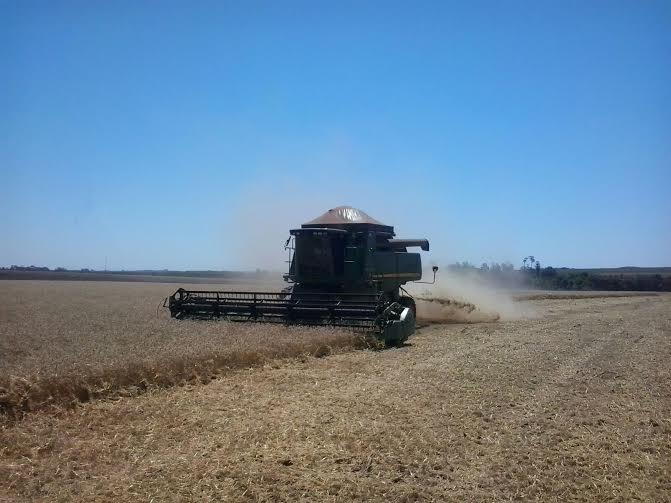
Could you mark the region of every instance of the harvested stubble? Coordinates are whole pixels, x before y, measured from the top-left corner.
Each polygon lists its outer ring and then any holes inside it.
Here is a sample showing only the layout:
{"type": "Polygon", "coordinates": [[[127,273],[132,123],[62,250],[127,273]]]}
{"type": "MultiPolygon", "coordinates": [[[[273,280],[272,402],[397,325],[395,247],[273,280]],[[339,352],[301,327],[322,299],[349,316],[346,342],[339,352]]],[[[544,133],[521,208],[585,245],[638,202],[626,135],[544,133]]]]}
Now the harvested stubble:
{"type": "Polygon", "coordinates": [[[350,352],[320,359],[291,360],[224,375],[208,386],[186,386],[152,391],[137,397],[97,401],[57,417],[37,412],[4,428],[0,422],[0,500],[32,502],[75,501],[242,501],[247,502],[380,501],[582,501],[670,501],[671,482],[671,295],[655,297],[531,301],[541,317],[496,323],[435,325],[419,331],[404,348],[378,352],[350,352]]]}
{"type": "Polygon", "coordinates": [[[500,313],[480,309],[474,304],[467,302],[454,299],[440,298],[420,298],[417,298],[417,313],[419,322],[432,323],[478,323],[499,321],[500,317],[500,313]]]}
{"type": "Polygon", "coordinates": [[[350,332],[325,328],[283,327],[275,325],[173,320],[162,310],[157,310],[158,302],[175,289],[172,285],[123,283],[20,281],[3,281],[0,295],[0,410],[12,416],[47,407],[67,407],[96,398],[137,394],[151,387],[164,387],[191,381],[207,382],[224,370],[260,365],[272,359],[311,355],[320,356],[365,344],[361,337],[350,332]]]}
{"type": "Polygon", "coordinates": [[[524,293],[518,293],[513,296],[515,300],[519,301],[532,300],[571,300],[609,298],[636,297],[653,297],[661,295],[657,292],[614,291],[592,291],[587,290],[583,291],[531,291],[524,293]]]}

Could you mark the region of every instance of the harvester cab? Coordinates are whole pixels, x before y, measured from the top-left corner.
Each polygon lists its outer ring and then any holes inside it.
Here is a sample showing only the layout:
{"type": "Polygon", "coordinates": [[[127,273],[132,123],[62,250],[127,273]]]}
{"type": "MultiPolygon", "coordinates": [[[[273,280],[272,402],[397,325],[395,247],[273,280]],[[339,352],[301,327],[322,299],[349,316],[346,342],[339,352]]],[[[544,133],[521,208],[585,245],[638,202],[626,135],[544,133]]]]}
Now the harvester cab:
{"type": "Polygon", "coordinates": [[[291,252],[289,271],[283,278],[291,285],[281,292],[212,292],[179,290],[169,298],[168,306],[173,317],[226,318],[236,321],[258,321],[357,328],[374,332],[389,345],[400,344],[415,331],[416,308],[414,300],[402,287],[406,282],[422,280],[421,254],[407,252],[408,248],[417,247],[424,251],[429,251],[429,242],[425,239],[395,239],[393,227],[385,225],[356,208],[342,206],[330,210],[321,216],[291,231],[285,247],[291,252]]]}

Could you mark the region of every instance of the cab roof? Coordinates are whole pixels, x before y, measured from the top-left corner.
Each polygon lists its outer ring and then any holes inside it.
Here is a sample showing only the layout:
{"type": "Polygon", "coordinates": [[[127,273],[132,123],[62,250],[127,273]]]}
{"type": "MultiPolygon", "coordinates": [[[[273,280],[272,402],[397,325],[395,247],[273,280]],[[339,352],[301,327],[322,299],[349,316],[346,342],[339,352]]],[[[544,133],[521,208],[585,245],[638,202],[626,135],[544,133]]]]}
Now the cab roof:
{"type": "Polygon", "coordinates": [[[320,216],[302,225],[302,228],[317,228],[322,227],[337,228],[349,230],[353,227],[363,230],[372,230],[389,233],[393,234],[393,227],[386,225],[370,216],[361,210],[348,206],[339,206],[329,210],[320,216]]]}

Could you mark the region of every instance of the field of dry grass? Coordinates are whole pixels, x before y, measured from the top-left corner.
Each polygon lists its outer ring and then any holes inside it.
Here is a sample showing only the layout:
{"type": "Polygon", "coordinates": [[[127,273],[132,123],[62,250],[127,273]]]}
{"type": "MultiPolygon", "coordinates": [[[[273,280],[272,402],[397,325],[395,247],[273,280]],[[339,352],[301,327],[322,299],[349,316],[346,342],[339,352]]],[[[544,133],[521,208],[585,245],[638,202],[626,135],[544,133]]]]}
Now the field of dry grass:
{"type": "Polygon", "coordinates": [[[605,298],[628,297],[652,297],[664,294],[656,292],[641,292],[619,291],[593,291],[589,290],[581,291],[540,290],[539,290],[532,290],[528,291],[522,291],[516,292],[513,296],[517,301],[534,300],[548,300],[555,299],[559,300],[566,299],[588,299],[605,298]]]}
{"type": "Polygon", "coordinates": [[[488,323],[433,325],[421,329],[405,347],[390,350],[345,352],[324,358],[274,360],[260,366],[224,373],[205,386],[194,380],[180,387],[150,389],[138,396],[94,401],[60,414],[38,412],[0,426],[0,500],[15,501],[378,501],[498,501],[521,500],[566,501],[671,501],[671,295],[648,297],[548,298],[522,301],[537,314],[534,318],[488,323]]]}
{"type": "MultiPolygon", "coordinates": [[[[142,392],[152,386],[166,386],[192,381],[206,382],[227,369],[259,365],[272,359],[314,354],[325,355],[337,350],[350,349],[363,341],[349,333],[330,329],[290,328],[272,325],[259,326],[235,323],[194,321],[178,322],[169,318],[165,309],[157,307],[162,299],[176,290],[177,285],[145,283],[19,281],[2,281],[0,292],[0,412],[14,414],[53,406],[66,407],[95,398],[142,392]]],[[[251,284],[227,286],[233,288],[249,289],[251,284]]]]}

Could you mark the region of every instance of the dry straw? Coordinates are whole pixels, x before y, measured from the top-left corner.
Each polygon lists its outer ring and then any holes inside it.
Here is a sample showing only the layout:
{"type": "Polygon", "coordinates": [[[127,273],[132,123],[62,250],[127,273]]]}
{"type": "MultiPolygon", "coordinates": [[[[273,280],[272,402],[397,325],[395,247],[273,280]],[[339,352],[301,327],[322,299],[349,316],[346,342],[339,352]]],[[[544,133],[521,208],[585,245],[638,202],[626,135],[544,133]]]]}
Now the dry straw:
{"type": "Polygon", "coordinates": [[[190,382],[207,382],[226,370],[262,365],[273,359],[324,355],[369,344],[360,336],[348,331],[325,328],[288,327],[276,325],[220,322],[175,321],[162,312],[156,315],[154,302],[173,287],[164,285],[148,284],[5,281],[0,297],[0,412],[16,418],[25,412],[56,407],[70,407],[93,399],[141,393],[152,387],[165,387],[190,382]]]}

